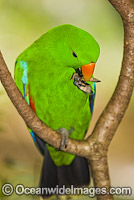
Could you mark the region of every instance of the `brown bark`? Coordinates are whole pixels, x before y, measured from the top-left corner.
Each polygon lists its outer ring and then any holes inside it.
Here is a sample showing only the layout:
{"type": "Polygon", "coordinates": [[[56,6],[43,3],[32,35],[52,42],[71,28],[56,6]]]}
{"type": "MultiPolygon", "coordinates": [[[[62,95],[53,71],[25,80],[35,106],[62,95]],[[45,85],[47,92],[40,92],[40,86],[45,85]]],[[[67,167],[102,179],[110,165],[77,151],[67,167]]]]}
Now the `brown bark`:
{"type": "MultiPolygon", "coordinates": [[[[90,137],[83,141],[79,141],[71,139],[69,139],[68,146],[64,151],[87,158],[90,164],[94,182],[94,187],[106,187],[109,191],[110,185],[110,180],[108,171],[107,156],[108,148],[111,141],[124,115],[130,101],[134,86],[134,4],[133,0],[108,0],[115,8],[118,11],[122,18],[124,27],[124,53],[122,67],[117,85],[113,95],[110,100],[97,122],[95,127],[90,137]]],[[[2,56],[0,53],[0,79],[9,97],[28,126],[41,138],[48,143],[57,148],[60,146],[61,136],[50,128],[45,125],[36,115],[28,105],[22,96],[20,92],[16,86],[9,72],[2,56]]],[[[97,199],[100,200],[111,200],[113,199],[112,195],[107,195],[103,196],[98,194],[97,199]]]]}

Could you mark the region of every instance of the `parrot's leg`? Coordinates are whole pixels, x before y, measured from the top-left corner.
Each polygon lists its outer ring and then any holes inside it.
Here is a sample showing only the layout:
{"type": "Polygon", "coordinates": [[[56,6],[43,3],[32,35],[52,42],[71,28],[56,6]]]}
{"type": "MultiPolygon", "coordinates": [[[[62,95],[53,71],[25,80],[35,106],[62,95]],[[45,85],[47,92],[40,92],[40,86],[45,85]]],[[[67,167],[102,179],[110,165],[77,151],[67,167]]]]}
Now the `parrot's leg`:
{"type": "Polygon", "coordinates": [[[67,148],[68,142],[69,133],[65,128],[61,128],[56,131],[59,133],[60,133],[62,138],[61,137],[61,141],[60,148],[58,148],[62,150],[64,147],[67,148]]]}

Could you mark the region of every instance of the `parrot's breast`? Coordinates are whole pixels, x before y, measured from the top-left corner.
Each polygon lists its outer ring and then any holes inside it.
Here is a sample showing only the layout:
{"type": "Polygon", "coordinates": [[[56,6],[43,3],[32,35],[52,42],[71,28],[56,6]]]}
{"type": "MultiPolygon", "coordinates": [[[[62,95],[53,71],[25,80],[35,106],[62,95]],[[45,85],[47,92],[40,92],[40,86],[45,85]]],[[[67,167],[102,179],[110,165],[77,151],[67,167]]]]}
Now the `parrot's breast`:
{"type": "MultiPolygon", "coordinates": [[[[72,127],[79,132],[83,132],[82,129],[84,129],[85,130],[83,134],[81,133],[77,135],[77,139],[83,139],[82,135],[84,136],[86,130],[87,130],[90,119],[89,97],[89,96],[76,87],[73,83],[73,80],[67,78],[65,77],[69,77],[68,73],[62,73],[62,76],[56,76],[51,74],[51,77],[48,73],[48,76],[44,75],[43,79],[38,78],[40,79],[33,84],[29,84],[31,98],[34,100],[36,112],[37,114],[41,119],[43,121],[49,126],[53,128],[54,130],[58,130],[60,128],[65,128],[68,130],[72,127]],[[49,79],[47,78],[50,77],[49,79]]],[[[37,73],[36,75],[35,74],[37,80],[37,73]]]]}
{"type": "MultiPolygon", "coordinates": [[[[86,132],[88,128],[91,117],[91,113],[89,105],[89,95],[83,92],[74,85],[71,79],[72,74],[72,70],[66,71],[60,72],[57,76],[53,73],[45,72],[43,77],[37,74],[32,73],[32,76],[29,75],[29,86],[30,90],[31,98],[34,100],[36,113],[43,122],[49,126],[55,131],[61,128],[64,128],[68,130],[73,129],[72,133],[70,135],[71,138],[79,140],[83,140],[86,132]],[[35,79],[34,84],[30,78],[35,79]]],[[[49,152],[56,165],[60,165],[64,164],[67,165],[71,163],[75,156],[70,154],[55,150],[55,148],[49,145],[48,146],[49,152]]]]}

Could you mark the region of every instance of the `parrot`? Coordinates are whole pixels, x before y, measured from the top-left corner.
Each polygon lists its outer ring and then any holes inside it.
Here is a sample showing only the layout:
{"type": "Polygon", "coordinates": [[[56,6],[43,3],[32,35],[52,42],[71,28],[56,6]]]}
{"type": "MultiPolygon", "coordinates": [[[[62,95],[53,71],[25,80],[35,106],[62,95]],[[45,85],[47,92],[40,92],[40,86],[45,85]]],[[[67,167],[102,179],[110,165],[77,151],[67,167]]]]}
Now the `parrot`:
{"type": "MultiPolygon", "coordinates": [[[[84,158],[62,151],[62,149],[68,145],[68,138],[72,138],[78,140],[83,140],[87,132],[92,116],[95,98],[96,84],[99,80],[94,78],[94,71],[96,63],[100,54],[100,49],[99,45],[92,35],[86,31],[71,24],[63,24],[50,29],[19,55],[15,63],[14,78],[17,86],[26,101],[31,108],[44,123],[62,136],[61,147],[57,149],[47,143],[40,138],[28,127],[28,129],[32,137],[35,144],[43,156],[43,164],[40,179],[40,188],[55,188],[56,186],[61,187],[64,185],[70,188],[72,184],[75,187],[81,187],[89,185],[90,181],[90,172],[87,160],[84,158]]],[[[51,195],[44,191],[43,198],[51,195]]]]}

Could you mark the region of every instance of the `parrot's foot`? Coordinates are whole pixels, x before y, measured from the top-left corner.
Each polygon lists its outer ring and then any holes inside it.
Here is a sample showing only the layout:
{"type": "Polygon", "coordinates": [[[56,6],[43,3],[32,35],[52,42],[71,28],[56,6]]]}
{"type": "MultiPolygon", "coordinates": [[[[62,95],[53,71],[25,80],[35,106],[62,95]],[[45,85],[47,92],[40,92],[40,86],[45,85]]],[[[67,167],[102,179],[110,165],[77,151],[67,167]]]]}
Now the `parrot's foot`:
{"type": "Polygon", "coordinates": [[[60,150],[62,150],[64,147],[67,148],[69,135],[74,131],[74,129],[72,126],[69,131],[64,128],[61,128],[56,131],[61,134],[62,138],[61,139],[61,143],[59,149],[60,150]]]}
{"type": "Polygon", "coordinates": [[[72,78],[74,81],[74,85],[75,85],[81,90],[86,93],[90,93],[91,95],[92,91],[91,86],[87,83],[85,82],[81,76],[78,75],[80,74],[74,73],[73,77],[72,78]]]}
{"type": "Polygon", "coordinates": [[[67,148],[68,142],[69,133],[65,128],[61,128],[56,131],[59,133],[60,133],[62,138],[61,139],[61,143],[59,148],[61,151],[64,147],[67,148]]]}
{"type": "MultiPolygon", "coordinates": [[[[75,85],[81,90],[86,93],[90,93],[91,95],[92,91],[91,86],[86,82],[84,80],[82,74],[80,70],[78,70],[78,73],[74,73],[72,77],[72,80],[74,80],[74,85],[75,85]]],[[[92,78],[88,81],[92,82],[96,82],[96,83],[101,81],[93,77],[90,77],[92,78]]]]}

